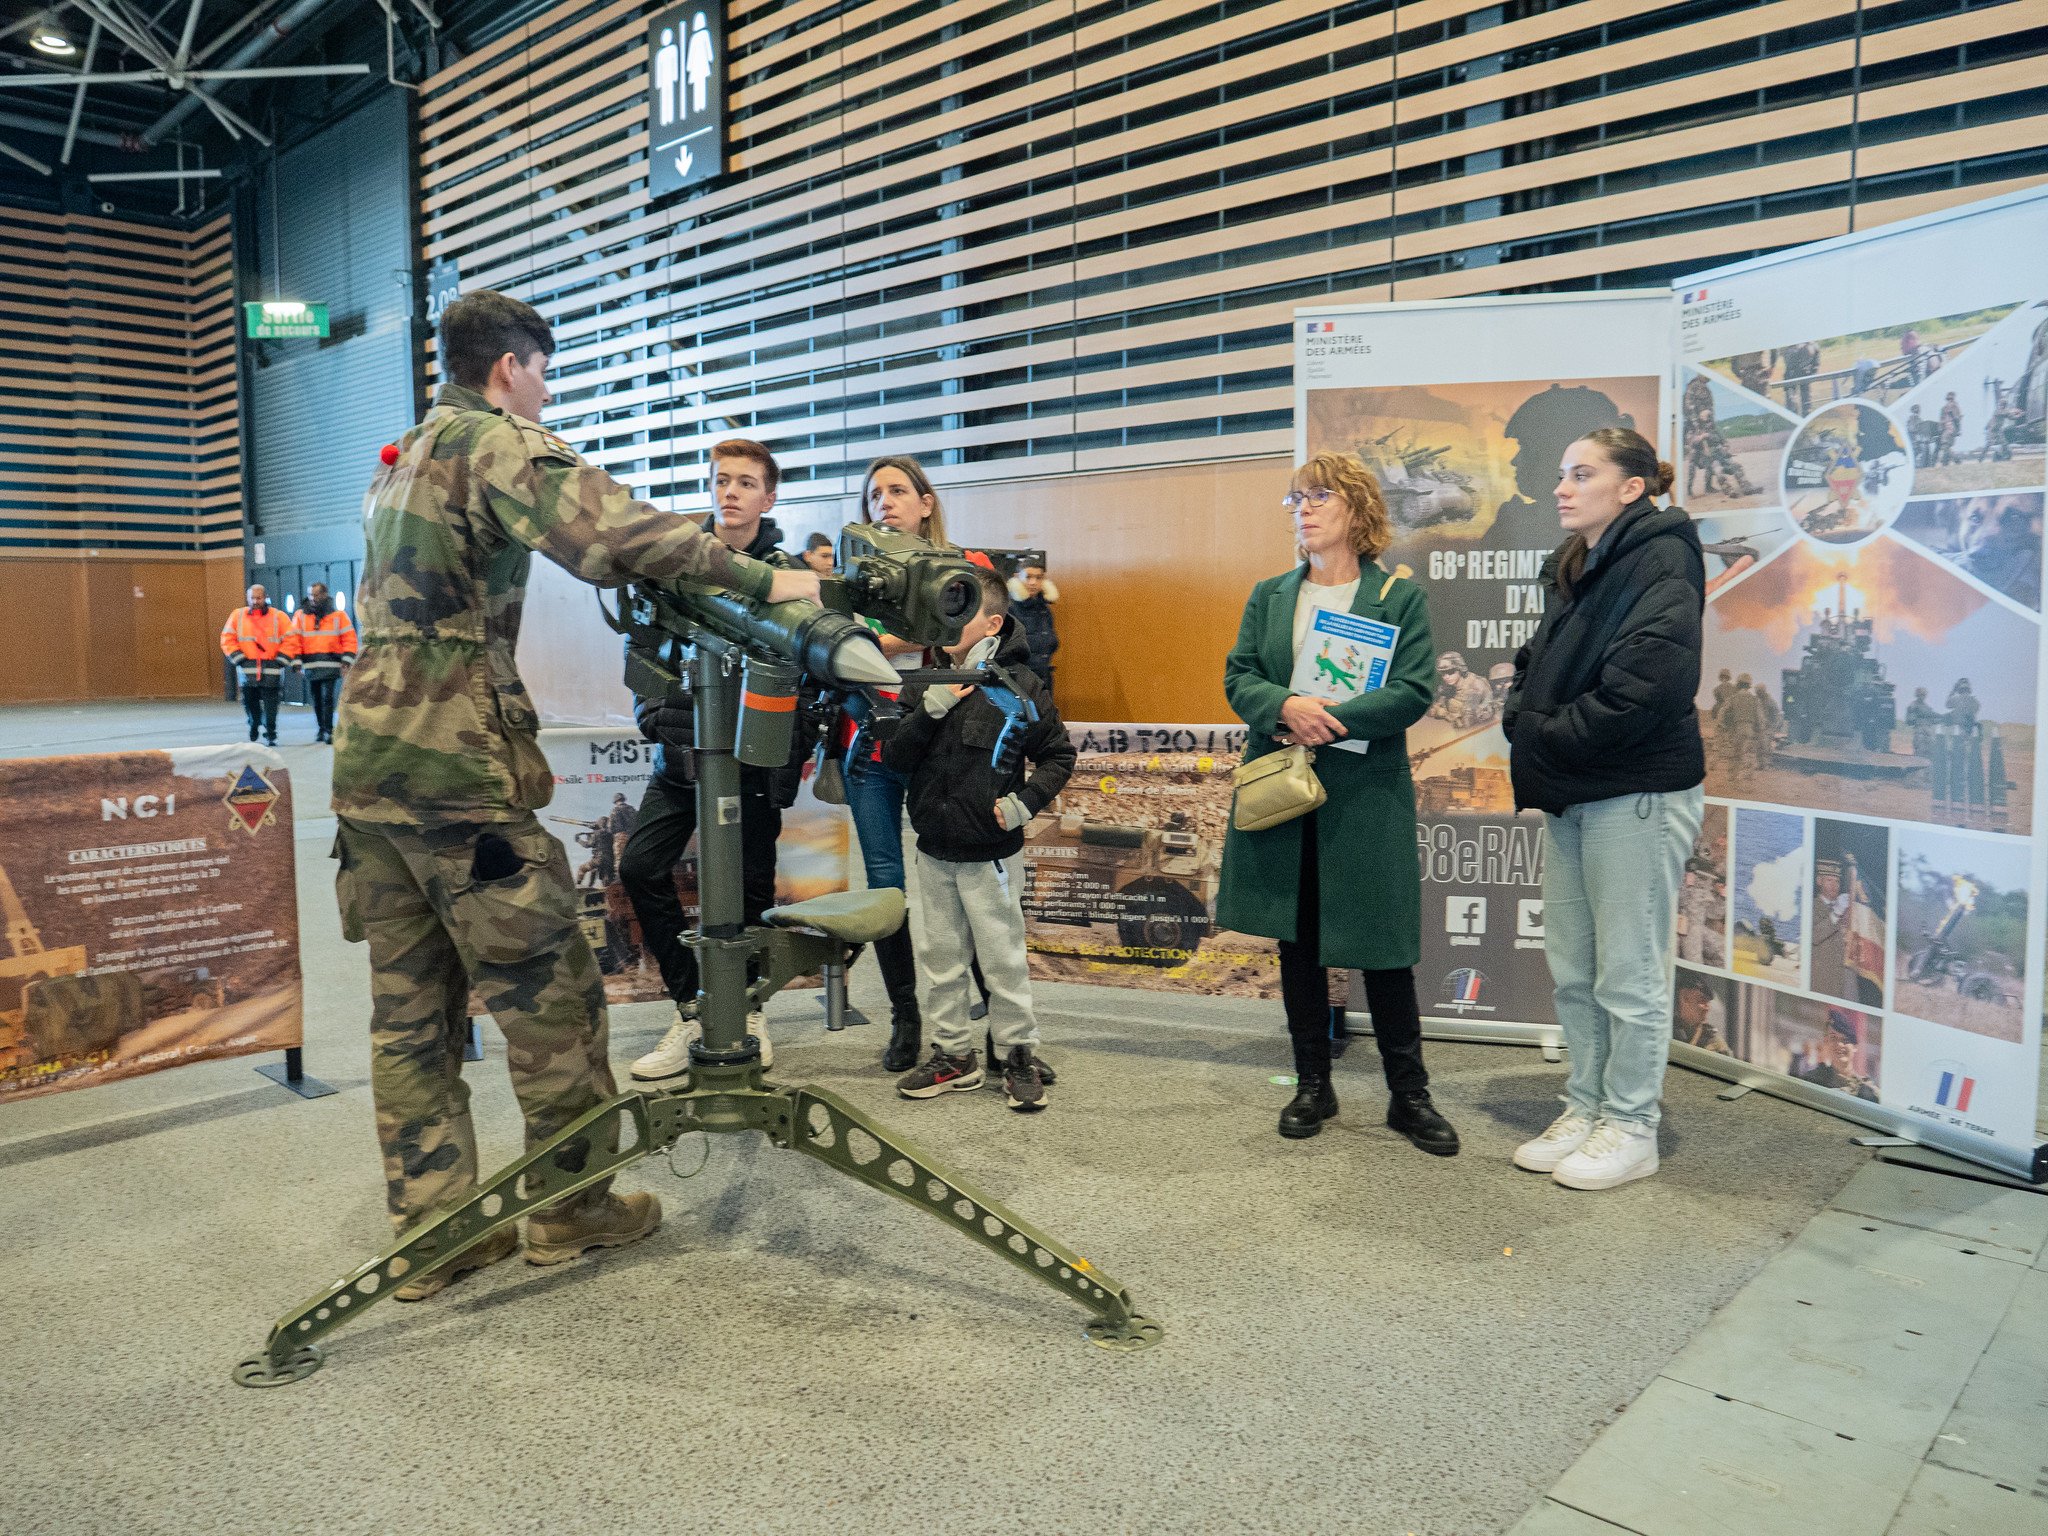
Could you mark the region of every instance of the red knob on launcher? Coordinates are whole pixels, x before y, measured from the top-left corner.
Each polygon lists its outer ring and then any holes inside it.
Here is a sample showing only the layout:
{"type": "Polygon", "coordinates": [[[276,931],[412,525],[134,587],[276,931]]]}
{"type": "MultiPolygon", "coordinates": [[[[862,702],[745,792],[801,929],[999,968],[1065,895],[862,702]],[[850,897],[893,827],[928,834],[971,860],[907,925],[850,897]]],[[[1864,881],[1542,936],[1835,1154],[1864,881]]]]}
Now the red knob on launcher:
{"type": "Polygon", "coordinates": [[[397,445],[394,443],[385,445],[380,452],[380,458],[382,463],[387,466],[395,465],[400,456],[400,451],[397,445]]]}

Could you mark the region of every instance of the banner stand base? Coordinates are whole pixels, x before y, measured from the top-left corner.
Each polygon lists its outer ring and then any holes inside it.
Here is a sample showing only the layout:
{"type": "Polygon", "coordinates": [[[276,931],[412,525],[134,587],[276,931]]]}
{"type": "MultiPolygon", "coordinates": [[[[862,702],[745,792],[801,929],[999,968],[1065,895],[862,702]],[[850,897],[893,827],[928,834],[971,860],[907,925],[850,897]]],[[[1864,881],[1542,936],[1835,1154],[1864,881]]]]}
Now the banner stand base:
{"type": "Polygon", "coordinates": [[[338,1090],[322,1081],[308,1077],[303,1072],[302,1048],[288,1046],[283,1064],[269,1063],[258,1065],[254,1069],[258,1074],[270,1079],[303,1099],[313,1099],[335,1094],[338,1090]]]}
{"type": "Polygon", "coordinates": [[[2011,1175],[2034,1186],[2048,1183],[2048,1142],[2032,1148],[2010,1147],[1927,1121],[1902,1111],[1852,1099],[1831,1090],[1814,1087],[1794,1078],[1755,1078],[1747,1065],[1722,1054],[1674,1042],[1670,1054],[1671,1063],[1731,1082],[1744,1092],[1758,1090],[1776,1098],[1830,1115],[1878,1133],[1886,1146],[1893,1140],[2011,1175]]]}
{"type": "MultiPolygon", "coordinates": [[[[1546,1061],[1554,1063],[1563,1061],[1563,1039],[1561,1029],[1557,1025],[1474,1019],[1456,1016],[1432,1016],[1425,1014],[1422,1019],[1423,1039],[1458,1043],[1503,1044],[1540,1047],[1546,1061]]],[[[1344,1010],[1342,1025],[1333,1025],[1333,1035],[1371,1036],[1370,1014],[1356,1008],[1344,1010]]]]}

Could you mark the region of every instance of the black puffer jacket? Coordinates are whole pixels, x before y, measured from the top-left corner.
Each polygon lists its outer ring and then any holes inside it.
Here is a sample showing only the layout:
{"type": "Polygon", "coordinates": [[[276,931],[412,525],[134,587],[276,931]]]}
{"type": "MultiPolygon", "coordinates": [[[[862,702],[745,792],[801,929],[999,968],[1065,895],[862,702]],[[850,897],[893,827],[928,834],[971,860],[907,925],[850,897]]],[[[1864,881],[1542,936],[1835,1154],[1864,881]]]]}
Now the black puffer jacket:
{"type": "MultiPolygon", "coordinates": [[[[678,701],[635,697],[635,719],[643,738],[656,743],[652,773],[678,787],[695,782],[694,705],[686,693],[678,701]]],[[[817,688],[806,678],[801,686],[791,762],[783,767],[769,769],[742,764],[743,782],[758,785],[765,777],[778,808],[793,805],[800,788],[803,762],[815,748],[819,709],[817,688]]],[[[764,517],[744,554],[781,569],[793,564],[780,546],[781,531],[773,519],[764,517]]],[[[703,525],[710,531],[713,525],[707,518],[703,525]]]]}
{"type": "Polygon", "coordinates": [[[997,774],[991,757],[1005,720],[1001,711],[978,691],[955,704],[942,719],[934,719],[921,705],[926,684],[912,684],[902,695],[904,716],[884,751],[884,765],[908,779],[908,808],[920,851],[943,861],[967,863],[1005,859],[1022,850],[1023,827],[1006,831],[994,815],[1002,797],[1015,793],[1033,817],[1051,803],[1069,779],[1076,758],[1065,727],[1041,681],[1028,669],[1029,649],[1015,618],[1006,615],[995,659],[1010,668],[1037,703],[1041,718],[1025,737],[1021,765],[1006,776],[997,774]]]}
{"type": "Polygon", "coordinates": [[[1705,570],[1700,541],[1690,518],[1680,507],[1661,508],[1646,499],[1629,506],[1593,548],[1569,600],[1553,587],[1541,627],[1517,657],[1517,676],[1501,718],[1511,746],[1511,776],[1517,806],[1560,814],[1570,806],[1641,792],[1673,792],[1698,786],[1706,775],[1695,698],[1699,685],[1705,570]]]}

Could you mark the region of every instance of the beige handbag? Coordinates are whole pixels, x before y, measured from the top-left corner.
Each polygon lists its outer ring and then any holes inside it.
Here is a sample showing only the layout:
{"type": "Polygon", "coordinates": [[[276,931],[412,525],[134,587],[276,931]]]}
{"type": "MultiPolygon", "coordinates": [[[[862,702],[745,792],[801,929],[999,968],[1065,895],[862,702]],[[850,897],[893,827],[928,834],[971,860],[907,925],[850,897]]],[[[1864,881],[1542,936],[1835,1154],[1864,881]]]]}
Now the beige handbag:
{"type": "Polygon", "coordinates": [[[1234,795],[1232,817],[1236,830],[1255,833],[1313,812],[1327,801],[1327,792],[1314,770],[1314,750],[1298,743],[1241,764],[1233,770],[1234,795]]]}

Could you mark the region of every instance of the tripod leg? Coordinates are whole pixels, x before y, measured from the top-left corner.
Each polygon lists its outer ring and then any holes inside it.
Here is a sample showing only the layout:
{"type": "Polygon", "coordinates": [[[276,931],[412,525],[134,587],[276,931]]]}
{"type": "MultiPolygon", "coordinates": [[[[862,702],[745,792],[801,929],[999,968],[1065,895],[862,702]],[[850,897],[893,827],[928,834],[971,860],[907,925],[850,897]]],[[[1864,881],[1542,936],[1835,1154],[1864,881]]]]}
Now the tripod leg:
{"type": "Polygon", "coordinates": [[[240,1363],[231,1374],[238,1384],[252,1387],[283,1386],[312,1374],[323,1361],[316,1341],[391,1291],[407,1274],[432,1269],[535,1209],[554,1204],[658,1149],[647,1097],[629,1092],[598,1105],[553,1137],[504,1169],[465,1201],[406,1231],[392,1246],[279,1320],[272,1330],[263,1353],[240,1363]],[[608,1120],[615,1120],[617,1150],[607,1150],[599,1133],[608,1120]]]}
{"type": "Polygon", "coordinates": [[[1080,1256],[965,1184],[904,1138],[881,1129],[838,1095],[811,1086],[795,1090],[794,1136],[791,1145],[857,1179],[935,1215],[958,1232],[1073,1298],[1096,1315],[1083,1331],[1092,1342],[1109,1349],[1134,1350],[1157,1343],[1163,1331],[1157,1322],[1136,1313],[1127,1291],[1080,1256]]]}

